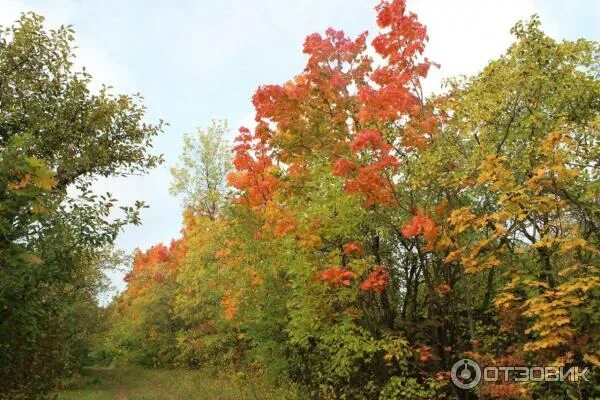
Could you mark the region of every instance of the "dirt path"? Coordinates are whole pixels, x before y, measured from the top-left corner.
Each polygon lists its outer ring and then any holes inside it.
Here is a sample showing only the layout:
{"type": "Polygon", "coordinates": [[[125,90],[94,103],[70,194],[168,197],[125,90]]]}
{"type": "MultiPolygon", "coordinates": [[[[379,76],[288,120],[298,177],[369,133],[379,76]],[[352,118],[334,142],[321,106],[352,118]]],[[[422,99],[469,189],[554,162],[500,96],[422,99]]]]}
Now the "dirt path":
{"type": "Polygon", "coordinates": [[[95,369],[89,369],[104,379],[109,382],[113,389],[114,394],[116,400],[128,400],[127,392],[126,392],[125,388],[113,374],[107,369],[93,368],[95,369]]]}
{"type": "MultiPolygon", "coordinates": [[[[124,386],[114,374],[114,370],[99,368],[89,369],[109,383],[112,388],[116,400],[129,400],[127,393],[127,391],[124,386]]],[[[184,400],[170,392],[158,382],[152,379],[144,379],[142,380],[154,389],[160,398],[167,400],[184,400]]]]}

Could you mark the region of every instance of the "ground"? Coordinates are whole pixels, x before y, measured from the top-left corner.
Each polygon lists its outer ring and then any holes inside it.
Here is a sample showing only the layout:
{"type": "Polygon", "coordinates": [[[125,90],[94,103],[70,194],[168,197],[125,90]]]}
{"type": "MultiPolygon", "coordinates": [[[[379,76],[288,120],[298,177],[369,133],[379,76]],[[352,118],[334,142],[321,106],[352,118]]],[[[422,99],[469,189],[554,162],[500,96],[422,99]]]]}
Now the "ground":
{"type": "Polygon", "coordinates": [[[217,378],[202,371],[146,369],[135,367],[122,367],[118,368],[85,368],[80,376],[67,389],[58,393],[58,400],[214,400],[230,400],[255,399],[266,400],[293,399],[297,398],[290,389],[275,388],[262,379],[258,380],[244,378],[235,376],[229,379],[217,378]]]}

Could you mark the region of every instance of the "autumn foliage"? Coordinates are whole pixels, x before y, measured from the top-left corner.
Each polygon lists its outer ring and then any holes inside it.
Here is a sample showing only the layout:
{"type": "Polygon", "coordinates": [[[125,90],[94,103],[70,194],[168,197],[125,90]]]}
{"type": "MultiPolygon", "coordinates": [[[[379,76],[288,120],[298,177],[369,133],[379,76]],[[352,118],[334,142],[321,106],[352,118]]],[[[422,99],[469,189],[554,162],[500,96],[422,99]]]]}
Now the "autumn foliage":
{"type": "MultiPolygon", "coordinates": [[[[453,363],[467,356],[488,366],[510,362],[537,365],[598,365],[599,243],[598,132],[597,96],[600,88],[591,66],[596,44],[586,41],[558,43],[543,34],[535,18],[512,29],[517,42],[475,77],[451,81],[444,95],[426,97],[421,84],[431,68],[441,67],[424,57],[428,31],[402,0],[382,1],[375,9],[379,31],[371,39],[366,32],[352,38],[334,28],[307,36],[303,49],[308,59],[305,68],[286,82],[260,86],[253,96],[256,128],[241,127],[232,149],[232,170],[217,179],[228,185],[216,214],[188,205],[183,237],[168,248],[160,245],[137,254],[122,303],[146,296],[145,289],[172,284],[167,298],[174,360],[192,365],[219,363],[256,368],[307,388],[311,398],[466,398],[467,393],[453,386],[448,376],[453,363]]],[[[593,393],[592,385],[501,382],[480,385],[472,394],[484,398],[558,398],[564,393],[593,393]]]]}

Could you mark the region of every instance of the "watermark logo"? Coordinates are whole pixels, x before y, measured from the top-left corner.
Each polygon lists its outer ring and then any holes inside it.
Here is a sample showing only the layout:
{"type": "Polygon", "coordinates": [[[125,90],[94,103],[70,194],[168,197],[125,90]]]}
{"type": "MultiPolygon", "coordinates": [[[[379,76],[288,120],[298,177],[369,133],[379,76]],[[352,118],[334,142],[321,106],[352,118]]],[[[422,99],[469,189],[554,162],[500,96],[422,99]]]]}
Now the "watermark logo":
{"type": "Polygon", "coordinates": [[[530,367],[520,366],[487,366],[483,368],[476,362],[470,359],[463,359],[456,362],[451,369],[451,377],[453,384],[460,388],[467,390],[476,387],[482,380],[486,382],[508,381],[521,382],[530,381],[539,382],[568,381],[575,382],[584,381],[588,381],[587,374],[590,369],[586,367],[582,368],[576,366],[567,368],[563,367],[541,366],[534,366],[530,367]]]}
{"type": "Polygon", "coordinates": [[[456,362],[451,369],[451,377],[452,381],[457,387],[468,390],[473,388],[478,385],[481,380],[482,372],[478,363],[470,359],[464,359],[456,362]]]}

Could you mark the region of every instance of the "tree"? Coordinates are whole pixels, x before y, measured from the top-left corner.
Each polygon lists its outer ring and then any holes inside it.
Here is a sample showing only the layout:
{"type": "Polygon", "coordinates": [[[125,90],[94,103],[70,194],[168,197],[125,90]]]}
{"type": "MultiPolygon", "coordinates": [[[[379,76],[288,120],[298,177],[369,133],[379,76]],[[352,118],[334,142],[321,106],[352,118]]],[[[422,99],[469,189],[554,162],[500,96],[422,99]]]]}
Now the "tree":
{"type": "Polygon", "coordinates": [[[205,131],[199,130],[196,138],[188,134],[184,135],[184,145],[183,152],[180,157],[181,165],[177,165],[171,169],[173,180],[171,187],[171,194],[184,194],[185,207],[205,215],[214,220],[223,204],[225,188],[225,177],[231,166],[229,147],[223,137],[228,132],[227,121],[214,121],[205,131]]]}
{"type": "MultiPolygon", "coordinates": [[[[462,82],[452,82],[446,111],[453,116],[437,150],[423,160],[423,179],[428,190],[434,189],[447,199],[447,218],[440,226],[440,239],[434,247],[449,269],[466,272],[461,289],[463,301],[453,297],[454,303],[463,303],[470,309],[468,337],[477,345],[464,347],[483,360],[510,358],[518,362],[539,365],[596,364],[598,322],[594,315],[598,305],[600,285],[598,249],[599,231],[598,185],[599,103],[600,86],[597,75],[598,43],[584,40],[557,42],[542,33],[538,18],[520,22],[511,30],[517,40],[502,57],[493,61],[477,76],[462,82]],[[453,164],[440,179],[443,170],[431,168],[433,161],[442,159],[442,154],[451,156],[453,164]],[[495,314],[501,322],[498,326],[488,318],[495,314]]],[[[593,387],[545,384],[526,394],[531,397],[538,390],[548,398],[553,394],[560,398],[564,392],[585,392],[593,387]]],[[[496,385],[481,389],[499,397],[516,396],[523,388],[516,385],[496,385]]]]}
{"type": "Polygon", "coordinates": [[[143,172],[161,162],[161,157],[149,153],[152,139],[161,131],[161,124],[149,125],[143,122],[144,112],[139,96],[112,95],[105,86],[96,94],[87,89],[92,76],[84,72],[73,72],[73,31],[69,26],[48,32],[43,29],[43,17],[33,14],[24,14],[15,25],[0,32],[0,174],[0,397],[5,398],[39,398],[55,383],[55,379],[77,365],[71,346],[73,331],[65,324],[72,319],[75,303],[92,300],[97,292],[98,267],[104,256],[101,250],[110,245],[125,224],[139,222],[138,210],[145,205],[137,203],[132,207],[122,207],[123,215],[114,217],[113,209],[116,200],[109,194],[97,196],[90,189],[95,178],[143,172]]]}

